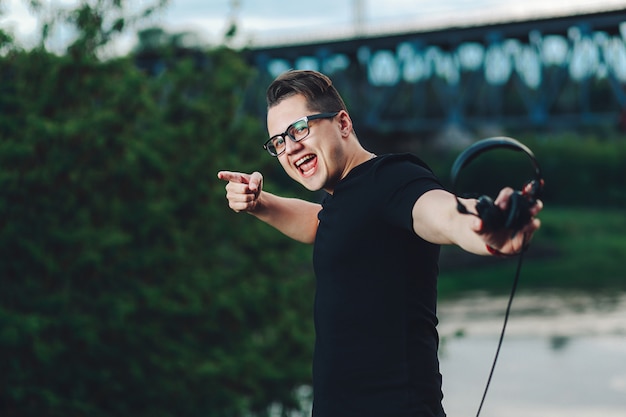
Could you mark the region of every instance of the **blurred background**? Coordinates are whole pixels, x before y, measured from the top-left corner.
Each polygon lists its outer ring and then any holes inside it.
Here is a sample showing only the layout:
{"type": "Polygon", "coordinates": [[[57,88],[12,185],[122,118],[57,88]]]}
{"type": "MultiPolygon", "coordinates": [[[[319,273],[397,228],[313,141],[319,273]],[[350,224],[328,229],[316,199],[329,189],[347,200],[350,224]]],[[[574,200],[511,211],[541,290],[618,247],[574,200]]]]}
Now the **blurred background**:
{"type": "MultiPolygon", "coordinates": [[[[207,416],[214,417],[307,416],[311,412],[310,367],[313,343],[312,302],[315,289],[310,247],[294,243],[260,222],[229,210],[217,170],[263,171],[267,190],[317,201],[321,196],[294,185],[261,146],[266,137],[264,92],[273,77],[290,68],[321,70],[330,76],[345,98],[360,139],[372,152],[413,152],[426,161],[449,188],[451,166],[461,151],[479,139],[497,136],[513,137],[532,148],[546,181],[542,225],[526,255],[502,351],[482,413],[484,417],[626,416],[626,210],[626,1],[526,1],[519,5],[497,0],[346,1],[158,0],[3,0],[0,7],[0,416],[207,416]]],[[[447,246],[441,254],[440,297],[441,366],[444,379],[444,404],[450,417],[475,414],[490,371],[515,270],[515,261],[476,257],[447,246]]],[[[503,185],[520,187],[535,174],[526,155],[499,149],[479,157],[464,171],[457,185],[462,193],[492,195],[503,185]]]]}

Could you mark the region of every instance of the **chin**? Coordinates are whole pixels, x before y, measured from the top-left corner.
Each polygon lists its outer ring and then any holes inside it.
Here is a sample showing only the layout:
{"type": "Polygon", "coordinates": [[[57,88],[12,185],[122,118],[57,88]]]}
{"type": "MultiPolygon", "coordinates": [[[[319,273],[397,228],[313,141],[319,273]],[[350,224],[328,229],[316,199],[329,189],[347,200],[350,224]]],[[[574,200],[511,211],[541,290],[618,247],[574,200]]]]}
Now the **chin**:
{"type": "Polygon", "coordinates": [[[300,184],[305,188],[308,190],[313,192],[321,190],[323,187],[319,185],[311,183],[301,181],[300,184]]]}
{"type": "Polygon", "coordinates": [[[300,178],[299,183],[308,190],[313,192],[321,190],[323,188],[323,184],[320,183],[311,179],[304,179],[300,178]]]}
{"type": "Polygon", "coordinates": [[[317,175],[313,175],[309,177],[304,177],[298,172],[290,172],[290,177],[295,181],[300,184],[305,188],[310,191],[318,191],[322,189],[324,185],[322,181],[317,178],[316,179],[317,175]]]}

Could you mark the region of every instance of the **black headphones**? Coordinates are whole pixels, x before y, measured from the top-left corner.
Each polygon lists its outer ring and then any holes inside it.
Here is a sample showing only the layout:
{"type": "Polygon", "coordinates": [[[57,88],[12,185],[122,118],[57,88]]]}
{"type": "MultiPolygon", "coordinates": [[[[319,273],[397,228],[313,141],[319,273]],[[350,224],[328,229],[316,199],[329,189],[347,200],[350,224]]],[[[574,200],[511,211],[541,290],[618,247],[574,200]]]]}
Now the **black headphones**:
{"type": "Polygon", "coordinates": [[[539,165],[532,151],[526,146],[514,139],[506,137],[495,137],[476,142],[461,153],[454,162],[451,172],[451,178],[454,194],[457,201],[457,209],[460,213],[475,215],[483,220],[483,230],[490,230],[509,229],[515,231],[519,230],[531,220],[530,209],[541,195],[544,182],[539,165]],[[489,196],[483,195],[477,199],[476,209],[477,213],[471,213],[460,200],[456,192],[457,176],[462,169],[482,153],[497,148],[504,148],[525,153],[530,159],[533,165],[535,173],[535,178],[524,185],[521,191],[515,191],[511,196],[507,210],[501,210],[489,196]]]}

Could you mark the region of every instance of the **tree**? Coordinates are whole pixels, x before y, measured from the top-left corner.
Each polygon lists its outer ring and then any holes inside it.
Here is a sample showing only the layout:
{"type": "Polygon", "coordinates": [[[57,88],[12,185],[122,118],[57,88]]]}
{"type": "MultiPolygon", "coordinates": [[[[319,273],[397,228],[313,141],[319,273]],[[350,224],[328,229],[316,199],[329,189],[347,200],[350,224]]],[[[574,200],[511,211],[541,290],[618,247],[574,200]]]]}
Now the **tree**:
{"type": "MultiPolygon", "coordinates": [[[[252,412],[262,416],[273,402],[283,403],[287,409],[297,407],[293,389],[308,382],[312,340],[310,320],[312,281],[308,264],[309,248],[295,244],[249,216],[232,214],[225,204],[223,185],[215,177],[219,169],[263,170],[270,178],[281,169],[259,149],[265,135],[259,122],[240,113],[240,96],[251,74],[236,52],[222,47],[167,64],[167,70],[154,78],[136,68],[131,56],[104,61],[98,59],[97,31],[77,25],[80,34],[64,56],[53,55],[41,47],[30,51],[12,50],[0,60],[0,110],[0,394],[1,416],[241,416],[252,412]]],[[[105,8],[89,7],[93,15],[105,16],[105,8]]],[[[97,26],[108,19],[86,19],[97,26]]]]}

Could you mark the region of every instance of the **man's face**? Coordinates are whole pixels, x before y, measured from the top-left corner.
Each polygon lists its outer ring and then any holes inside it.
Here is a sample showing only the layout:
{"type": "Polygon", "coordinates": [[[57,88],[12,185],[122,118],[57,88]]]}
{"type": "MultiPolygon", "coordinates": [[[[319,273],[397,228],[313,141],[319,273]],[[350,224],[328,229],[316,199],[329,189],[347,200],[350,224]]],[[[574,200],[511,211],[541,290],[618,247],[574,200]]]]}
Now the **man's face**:
{"type": "MultiPolygon", "coordinates": [[[[308,136],[299,142],[295,142],[288,137],[285,138],[286,150],[277,157],[286,172],[293,179],[312,191],[323,189],[331,192],[335,184],[344,175],[342,165],[344,160],[340,119],[341,113],[333,118],[312,120],[308,122],[309,130],[308,136]]],[[[269,109],[267,117],[268,130],[270,137],[284,133],[287,128],[297,120],[318,113],[307,108],[306,98],[301,95],[295,95],[284,100],[269,109]]]]}

